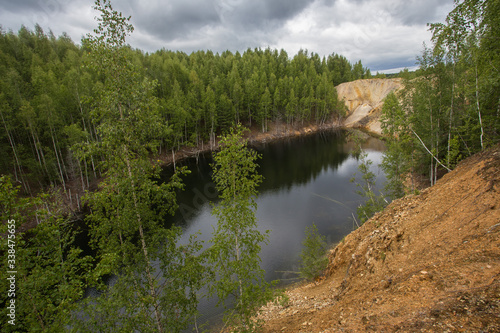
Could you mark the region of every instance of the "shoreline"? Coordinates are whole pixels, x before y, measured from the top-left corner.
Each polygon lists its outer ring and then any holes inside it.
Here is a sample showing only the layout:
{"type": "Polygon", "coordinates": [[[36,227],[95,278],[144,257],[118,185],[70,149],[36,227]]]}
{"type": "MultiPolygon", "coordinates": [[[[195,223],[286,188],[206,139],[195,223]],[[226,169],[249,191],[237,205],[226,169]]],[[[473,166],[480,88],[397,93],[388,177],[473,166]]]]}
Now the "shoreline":
{"type": "MultiPolygon", "coordinates": [[[[268,132],[262,132],[259,125],[254,125],[245,131],[244,137],[250,145],[273,142],[277,140],[313,134],[325,130],[360,130],[366,133],[370,136],[379,137],[378,133],[373,133],[369,129],[361,127],[346,127],[344,124],[345,119],[341,119],[335,118],[321,125],[314,122],[306,122],[294,125],[290,125],[280,122],[270,122],[268,132]]],[[[92,179],[90,187],[83,190],[80,184],[80,180],[78,177],[66,182],[66,187],[64,190],[61,185],[51,188],[45,189],[45,192],[50,193],[53,199],[61,204],[59,207],[62,213],[68,216],[78,216],[81,212],[85,210],[85,206],[81,201],[87,191],[94,191],[98,190],[98,185],[102,178],[92,179]]],[[[213,145],[203,143],[197,147],[181,146],[172,156],[172,151],[165,151],[150,157],[151,162],[155,161],[159,161],[162,168],[172,165],[189,158],[209,153],[218,149],[219,143],[219,139],[217,136],[216,141],[213,145]]],[[[21,226],[21,230],[26,231],[35,227],[37,223],[33,220],[27,222],[21,226]]]]}
{"type": "Polygon", "coordinates": [[[328,251],[329,262],[324,278],[318,281],[307,281],[286,288],[287,304],[268,303],[255,318],[266,321],[261,330],[266,333],[282,331],[298,332],[307,329],[316,332],[335,332],[341,329],[348,331],[442,331],[451,327],[459,327],[466,331],[497,331],[500,326],[495,310],[498,303],[498,264],[498,238],[494,231],[498,226],[498,189],[499,177],[497,172],[500,161],[500,144],[461,161],[455,169],[438,180],[436,184],[423,190],[417,195],[411,194],[395,200],[328,251]],[[443,206],[448,207],[443,214],[436,215],[436,210],[443,206]],[[457,209],[450,201],[460,203],[457,209]],[[476,201],[481,195],[481,205],[476,201]]]}
{"type": "MultiPolygon", "coordinates": [[[[313,123],[306,123],[299,125],[288,125],[280,123],[271,123],[267,132],[262,132],[255,126],[249,127],[244,127],[248,130],[244,132],[244,139],[251,145],[270,142],[281,139],[301,136],[315,133],[321,131],[333,129],[339,129],[337,130],[348,129],[343,124],[342,120],[333,120],[324,124],[320,125],[313,123]]],[[[196,147],[181,146],[179,150],[175,151],[173,155],[171,152],[163,152],[152,159],[160,160],[162,168],[163,167],[169,166],[185,159],[218,150],[219,144],[219,137],[217,137],[215,142],[212,146],[210,143],[205,144],[204,142],[196,147]]]]}

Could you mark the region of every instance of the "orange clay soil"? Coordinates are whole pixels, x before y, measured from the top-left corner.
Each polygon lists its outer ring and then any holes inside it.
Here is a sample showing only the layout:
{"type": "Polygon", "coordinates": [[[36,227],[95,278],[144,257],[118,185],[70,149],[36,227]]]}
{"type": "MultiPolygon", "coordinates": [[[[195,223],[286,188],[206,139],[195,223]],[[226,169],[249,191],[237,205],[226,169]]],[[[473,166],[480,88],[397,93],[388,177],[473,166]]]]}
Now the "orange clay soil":
{"type": "Polygon", "coordinates": [[[382,212],[377,214],[361,227],[347,236],[331,253],[326,276],[322,281],[303,285],[287,291],[289,302],[285,306],[270,304],[261,310],[259,318],[264,320],[263,332],[500,332],[500,144],[492,149],[474,156],[464,161],[453,171],[447,174],[432,187],[422,191],[420,195],[410,195],[393,202],[382,212]]]}

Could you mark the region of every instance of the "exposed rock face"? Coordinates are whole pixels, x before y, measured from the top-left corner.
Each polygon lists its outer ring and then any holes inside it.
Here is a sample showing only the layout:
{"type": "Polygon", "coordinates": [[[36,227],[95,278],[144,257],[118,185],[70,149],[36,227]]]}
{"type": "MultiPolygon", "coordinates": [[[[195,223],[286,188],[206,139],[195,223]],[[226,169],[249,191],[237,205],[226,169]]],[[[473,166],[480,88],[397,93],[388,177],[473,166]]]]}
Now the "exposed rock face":
{"type": "Polygon", "coordinates": [[[349,127],[364,128],[371,132],[378,134],[382,133],[379,118],[383,103],[384,98],[390,93],[402,89],[402,79],[397,78],[395,79],[367,79],[354,81],[340,84],[336,87],[339,99],[344,101],[348,109],[348,117],[344,122],[344,126],[349,127]]]}

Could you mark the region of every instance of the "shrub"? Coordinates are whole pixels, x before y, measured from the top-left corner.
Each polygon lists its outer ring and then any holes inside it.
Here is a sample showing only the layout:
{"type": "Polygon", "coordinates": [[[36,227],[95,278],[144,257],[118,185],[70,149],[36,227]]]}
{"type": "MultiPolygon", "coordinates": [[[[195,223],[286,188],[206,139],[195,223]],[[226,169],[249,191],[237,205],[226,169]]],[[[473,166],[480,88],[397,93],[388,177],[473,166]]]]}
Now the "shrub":
{"type": "Polygon", "coordinates": [[[326,242],[326,237],[319,234],[316,225],[314,224],[311,226],[306,228],[306,236],[303,242],[303,248],[301,254],[300,275],[304,278],[310,280],[319,277],[326,268],[328,261],[326,254],[327,243],[326,242]]]}

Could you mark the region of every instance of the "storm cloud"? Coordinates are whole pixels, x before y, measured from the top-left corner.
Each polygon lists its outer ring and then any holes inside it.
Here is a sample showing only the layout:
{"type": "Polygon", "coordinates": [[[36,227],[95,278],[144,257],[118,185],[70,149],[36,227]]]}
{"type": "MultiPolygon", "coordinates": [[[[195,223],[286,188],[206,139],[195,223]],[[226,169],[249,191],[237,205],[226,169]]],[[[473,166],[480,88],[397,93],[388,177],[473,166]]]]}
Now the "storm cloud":
{"type": "MultiPolygon", "coordinates": [[[[164,1],[114,0],[113,7],[127,16],[131,14],[135,32],[127,41],[134,47],[150,52],[163,48],[188,52],[210,49],[215,52],[231,51],[235,52],[257,47],[285,49],[291,57],[301,49],[306,49],[324,56],[334,53],[342,54],[352,61],[360,60],[374,72],[403,67],[414,67],[416,57],[421,53],[423,42],[429,43],[430,36],[426,23],[443,21],[447,14],[453,7],[453,0],[248,0],[174,0],[164,1]]],[[[93,0],[0,0],[0,24],[3,30],[17,31],[23,24],[32,30],[37,22],[45,31],[51,29],[56,36],[66,31],[77,44],[82,37],[91,32],[96,25],[94,18],[98,13],[92,9],[93,0]]]]}

